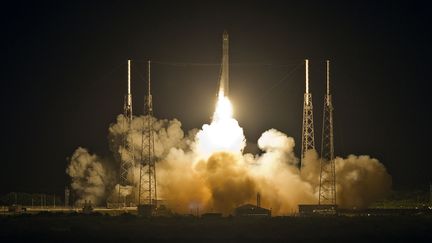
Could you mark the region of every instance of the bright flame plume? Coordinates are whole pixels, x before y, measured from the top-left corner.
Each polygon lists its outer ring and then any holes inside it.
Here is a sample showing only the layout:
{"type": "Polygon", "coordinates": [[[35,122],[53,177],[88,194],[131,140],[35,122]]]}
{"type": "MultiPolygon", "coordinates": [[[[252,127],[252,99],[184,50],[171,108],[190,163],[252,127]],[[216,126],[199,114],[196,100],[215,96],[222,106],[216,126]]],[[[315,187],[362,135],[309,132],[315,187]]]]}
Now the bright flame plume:
{"type": "Polygon", "coordinates": [[[209,156],[215,152],[228,152],[241,153],[245,146],[245,138],[243,133],[243,129],[239,126],[238,121],[233,118],[233,110],[232,105],[228,97],[224,95],[224,91],[219,91],[218,99],[212,121],[210,125],[205,124],[202,129],[197,135],[198,143],[197,142],[198,149],[204,156],[209,156]]]}
{"type": "Polygon", "coordinates": [[[231,119],[233,114],[232,104],[228,98],[229,97],[224,96],[224,95],[223,91],[220,91],[218,97],[217,103],[216,104],[216,108],[213,117],[213,121],[218,120],[224,120],[231,119]]]}

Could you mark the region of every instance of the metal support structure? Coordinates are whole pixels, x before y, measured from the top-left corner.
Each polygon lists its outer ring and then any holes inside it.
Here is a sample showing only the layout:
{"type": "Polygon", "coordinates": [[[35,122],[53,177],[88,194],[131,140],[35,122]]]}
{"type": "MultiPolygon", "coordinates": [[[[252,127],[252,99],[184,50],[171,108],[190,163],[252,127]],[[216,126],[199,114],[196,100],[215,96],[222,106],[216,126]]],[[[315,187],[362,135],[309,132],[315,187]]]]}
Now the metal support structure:
{"type": "Polygon", "coordinates": [[[125,157],[122,153],[120,156],[120,166],[118,196],[118,206],[122,205],[126,206],[126,196],[122,197],[122,191],[124,187],[128,186],[128,171],[131,166],[134,162],[133,142],[128,140],[129,135],[132,129],[132,105],[131,82],[131,60],[128,60],[128,78],[127,93],[124,100],[124,121],[123,125],[124,125],[126,131],[123,137],[123,147],[127,154],[125,157]]]}
{"type": "Polygon", "coordinates": [[[150,74],[151,63],[149,59],[148,64],[148,93],[146,97],[145,104],[145,113],[146,117],[145,120],[146,124],[145,124],[142,135],[142,149],[140,171],[140,176],[138,196],[138,206],[143,205],[150,205],[152,209],[157,207],[157,196],[156,173],[155,163],[154,142],[153,117],[153,111],[151,89],[151,72],[150,74]]]}
{"type": "Polygon", "coordinates": [[[309,150],[315,149],[314,135],[313,114],[313,110],[312,95],[309,91],[309,63],[307,59],[305,61],[305,78],[306,76],[305,82],[306,88],[304,96],[303,113],[302,136],[301,160],[300,170],[303,166],[303,162],[306,152],[309,150]]]}
{"type": "Polygon", "coordinates": [[[319,200],[318,204],[329,204],[336,205],[336,181],[335,170],[334,149],[333,126],[333,111],[332,98],[330,92],[330,81],[329,72],[330,64],[328,60],[326,62],[327,67],[326,84],[326,94],[324,100],[323,120],[321,152],[320,174],[319,200]]]}

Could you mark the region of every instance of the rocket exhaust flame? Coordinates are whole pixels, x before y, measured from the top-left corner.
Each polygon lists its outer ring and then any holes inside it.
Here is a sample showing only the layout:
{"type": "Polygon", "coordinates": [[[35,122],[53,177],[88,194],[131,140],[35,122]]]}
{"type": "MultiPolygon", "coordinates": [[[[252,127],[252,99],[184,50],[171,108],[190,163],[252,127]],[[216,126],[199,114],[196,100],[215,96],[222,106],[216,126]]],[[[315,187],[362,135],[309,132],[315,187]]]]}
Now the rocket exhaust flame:
{"type": "Polygon", "coordinates": [[[212,121],[210,125],[204,125],[202,131],[198,132],[197,137],[197,141],[198,150],[204,155],[209,156],[216,152],[228,152],[241,153],[245,145],[245,138],[243,133],[243,129],[239,126],[238,122],[233,118],[233,110],[232,105],[228,97],[229,83],[229,76],[228,47],[228,33],[225,31],[223,35],[223,54],[219,90],[217,94],[217,100],[215,110],[212,121]]]}
{"type": "Polygon", "coordinates": [[[233,110],[232,105],[228,97],[224,96],[222,91],[218,97],[217,103],[216,104],[216,108],[213,117],[213,121],[227,119],[231,118],[233,114],[233,110]]]}
{"type": "Polygon", "coordinates": [[[208,156],[216,152],[231,152],[238,153],[242,152],[245,145],[245,138],[243,133],[243,129],[239,126],[238,122],[232,116],[233,111],[231,103],[227,96],[223,96],[223,92],[221,92],[216,103],[216,107],[211,124],[210,125],[206,124],[201,128],[203,129],[197,133],[197,146],[201,154],[208,156]]]}

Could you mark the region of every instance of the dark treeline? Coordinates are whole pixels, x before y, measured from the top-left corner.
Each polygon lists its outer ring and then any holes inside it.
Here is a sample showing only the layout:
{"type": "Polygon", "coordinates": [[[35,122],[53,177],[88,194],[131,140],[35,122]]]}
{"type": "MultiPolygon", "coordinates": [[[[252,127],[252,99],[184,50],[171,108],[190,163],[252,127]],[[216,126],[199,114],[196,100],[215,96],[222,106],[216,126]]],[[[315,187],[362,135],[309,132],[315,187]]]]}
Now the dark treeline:
{"type": "Polygon", "coordinates": [[[38,206],[47,207],[60,206],[64,206],[64,195],[58,195],[42,193],[33,193],[15,192],[11,192],[4,195],[0,196],[0,205],[11,205],[15,204],[29,206],[38,206]]]}

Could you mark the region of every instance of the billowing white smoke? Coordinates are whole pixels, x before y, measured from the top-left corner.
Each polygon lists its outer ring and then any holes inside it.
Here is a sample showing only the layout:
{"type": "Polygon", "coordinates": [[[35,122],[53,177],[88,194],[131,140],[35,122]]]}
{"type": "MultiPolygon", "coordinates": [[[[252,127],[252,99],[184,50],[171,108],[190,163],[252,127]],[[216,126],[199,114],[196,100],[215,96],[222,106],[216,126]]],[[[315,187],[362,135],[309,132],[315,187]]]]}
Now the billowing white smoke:
{"type": "MultiPolygon", "coordinates": [[[[260,192],[262,196],[262,205],[272,209],[273,214],[278,215],[288,214],[296,212],[299,204],[316,204],[319,185],[319,159],[315,151],[308,151],[306,158],[307,162],[300,176],[298,168],[298,160],[295,156],[293,151],[295,143],[293,139],[274,129],[270,129],[263,134],[258,141],[258,146],[264,153],[260,155],[244,154],[236,152],[213,152],[210,157],[201,156],[199,151],[191,150],[187,152],[177,148],[171,149],[167,157],[159,162],[158,173],[160,194],[172,202],[171,207],[178,212],[187,212],[192,207],[199,207],[205,211],[219,211],[227,214],[232,213],[233,208],[244,203],[255,203],[256,193],[260,192]]],[[[378,198],[384,196],[389,189],[391,180],[384,167],[377,160],[364,157],[361,163],[356,163],[352,156],[345,160],[339,158],[335,161],[338,177],[337,186],[339,207],[365,207],[378,198]],[[361,173],[362,177],[354,177],[348,175],[361,173]],[[373,193],[364,193],[368,190],[373,190],[373,193]],[[374,189],[367,189],[373,184],[374,189]],[[373,180],[367,180],[372,177],[377,177],[373,180]],[[351,187],[354,182],[356,186],[351,187]]]]}
{"type": "MultiPolygon", "coordinates": [[[[169,207],[177,212],[186,213],[199,207],[201,212],[210,211],[219,211],[227,214],[232,213],[233,208],[245,203],[254,203],[258,192],[262,195],[261,203],[263,207],[271,208],[274,215],[282,215],[296,212],[298,203],[316,203],[319,185],[319,157],[315,151],[307,151],[301,175],[298,168],[299,159],[294,156],[294,139],[274,129],[264,132],[258,141],[258,147],[264,152],[260,155],[243,154],[242,151],[245,146],[243,131],[235,119],[222,126],[221,123],[204,125],[202,130],[193,130],[185,137],[179,120],[158,120],[146,116],[134,117],[131,130],[127,135],[127,141],[133,145],[133,155],[124,149],[123,137],[128,130],[123,115],[119,115],[116,123],[110,126],[108,135],[110,147],[117,160],[134,158],[134,162],[129,171],[128,183],[134,187],[123,192],[132,196],[136,195],[141,154],[142,134],[148,119],[152,119],[155,132],[155,154],[158,161],[156,165],[157,174],[158,196],[166,201],[169,207]],[[221,136],[224,131],[227,127],[229,132],[221,136]],[[222,143],[230,140],[233,143],[222,143]]],[[[391,179],[384,167],[378,160],[363,156],[351,156],[346,159],[336,158],[338,204],[342,207],[365,207],[386,193],[390,189],[391,179]]],[[[81,194],[83,199],[92,195],[94,200],[100,202],[106,199],[109,195],[113,196],[118,191],[117,178],[103,175],[107,173],[102,162],[93,157],[94,167],[100,168],[100,178],[109,178],[112,183],[99,183],[98,190],[91,189],[81,194]]],[[[86,173],[73,173],[68,172],[74,181],[84,180],[86,173]]],[[[85,186],[96,187],[89,184],[79,183],[80,186],[72,186],[73,189],[84,191],[85,186]]],[[[73,156],[70,167],[77,161],[73,156]]]]}
{"type": "Polygon", "coordinates": [[[288,137],[281,132],[274,129],[270,129],[262,134],[258,141],[258,147],[265,152],[255,159],[257,166],[253,171],[255,177],[261,179],[260,188],[260,192],[262,196],[262,204],[273,209],[273,214],[287,214],[297,211],[298,204],[311,203],[315,203],[314,191],[310,184],[302,180],[299,175],[298,164],[298,160],[295,156],[293,150],[295,145],[293,137],[288,137]]]}
{"type": "MultiPolygon", "coordinates": [[[[385,167],[378,160],[365,155],[360,156],[350,155],[346,158],[337,157],[335,160],[337,203],[340,207],[347,208],[364,208],[366,207],[378,199],[385,197],[391,188],[392,181],[391,177],[387,172],[385,167]]],[[[320,159],[315,151],[308,151],[306,154],[301,174],[302,178],[306,181],[313,187],[316,192],[319,188],[320,164],[320,159]]]]}
{"type": "Polygon", "coordinates": [[[77,204],[82,204],[85,200],[90,201],[95,204],[100,204],[102,199],[106,197],[106,191],[112,184],[114,179],[111,172],[104,167],[104,163],[98,156],[90,154],[87,149],[79,147],[75,151],[70,159],[70,163],[65,172],[72,178],[71,188],[74,190],[78,197],[77,204]]]}
{"type": "MultiPolygon", "coordinates": [[[[167,156],[170,149],[174,147],[181,148],[186,148],[190,142],[189,140],[184,138],[184,133],[181,128],[181,124],[177,119],[169,120],[158,120],[153,117],[147,116],[138,116],[133,118],[130,130],[128,132],[128,123],[123,115],[119,115],[117,118],[117,123],[111,124],[108,135],[110,148],[118,162],[122,161],[128,161],[132,164],[128,172],[128,180],[130,185],[133,185],[132,189],[130,188],[123,188],[119,191],[125,196],[129,195],[133,197],[136,197],[139,181],[139,175],[140,163],[142,159],[142,149],[143,143],[147,143],[148,139],[145,135],[144,130],[149,122],[149,118],[154,130],[154,150],[156,158],[159,160],[167,156]],[[127,143],[133,148],[127,149],[125,146],[124,138],[126,137],[127,143]]],[[[118,189],[119,185],[117,183],[109,198],[114,201],[118,195],[118,189]]]]}
{"type": "Polygon", "coordinates": [[[345,207],[352,208],[364,208],[374,202],[375,200],[384,196],[390,191],[392,182],[390,175],[387,172],[383,164],[381,164],[378,160],[365,155],[361,156],[349,155],[346,159],[336,158],[335,163],[336,168],[337,196],[338,202],[345,207]]]}
{"type": "MultiPolygon", "coordinates": [[[[165,158],[170,149],[174,147],[187,149],[190,140],[184,137],[184,133],[178,120],[157,120],[148,116],[133,117],[132,128],[128,133],[128,125],[124,116],[120,114],[117,118],[117,122],[110,125],[108,137],[110,148],[113,153],[115,159],[118,163],[122,160],[130,161],[132,164],[128,172],[128,181],[131,186],[123,187],[119,192],[118,177],[119,164],[113,167],[108,162],[101,159],[95,155],[91,155],[86,149],[79,147],[74,153],[70,159],[69,165],[66,171],[68,175],[72,178],[72,188],[76,193],[78,197],[77,203],[82,203],[86,200],[90,200],[94,203],[99,205],[104,204],[108,197],[112,201],[117,200],[118,192],[123,196],[135,196],[139,178],[139,164],[141,160],[142,146],[142,140],[147,141],[147,138],[142,136],[145,127],[150,117],[155,131],[154,135],[155,143],[155,154],[158,159],[165,158]],[[126,136],[127,143],[132,144],[133,149],[129,150],[125,149],[124,136],[126,136]],[[133,154],[129,153],[133,150],[133,154]]],[[[196,130],[189,133],[189,136],[195,137],[196,130]]]]}
{"type": "Polygon", "coordinates": [[[185,134],[181,128],[181,124],[177,119],[169,120],[166,119],[162,120],[158,120],[153,117],[143,116],[133,117],[131,129],[128,133],[128,125],[126,119],[122,114],[117,117],[117,123],[111,124],[109,130],[109,134],[108,136],[110,148],[116,158],[121,158],[122,156],[124,160],[131,161],[133,156],[135,162],[139,162],[141,158],[143,138],[145,143],[149,137],[143,137],[143,132],[148,122],[150,118],[154,131],[155,156],[158,158],[162,158],[166,156],[170,148],[174,147],[185,148],[187,141],[183,139],[185,134]],[[133,146],[132,151],[134,151],[133,155],[126,150],[123,141],[124,135],[127,135],[127,142],[133,146]]]}

